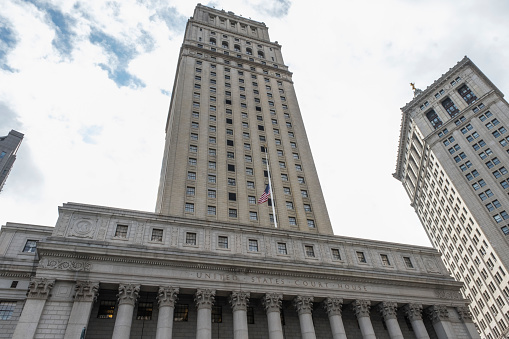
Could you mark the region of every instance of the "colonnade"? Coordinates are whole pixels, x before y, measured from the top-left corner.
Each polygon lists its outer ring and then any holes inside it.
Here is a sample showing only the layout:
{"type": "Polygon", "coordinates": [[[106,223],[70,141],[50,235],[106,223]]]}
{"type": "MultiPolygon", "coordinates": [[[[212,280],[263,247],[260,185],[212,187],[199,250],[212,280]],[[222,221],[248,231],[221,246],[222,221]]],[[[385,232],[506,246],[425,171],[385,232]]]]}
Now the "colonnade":
{"type": "MultiPolygon", "coordinates": [[[[12,338],[19,339],[33,338],[47,299],[55,281],[35,277],[31,282],[26,304],[12,338]]],[[[93,305],[99,290],[99,284],[88,281],[78,281],[75,286],[75,298],[64,338],[78,338],[83,329],[87,327],[93,305]]],[[[117,339],[129,338],[134,311],[140,290],[140,284],[120,284],[118,291],[118,306],[112,338],[117,339]]],[[[157,299],[159,307],[156,336],[157,339],[172,338],[174,310],[180,288],[169,286],[161,286],[158,291],[157,299]]],[[[212,334],[212,308],[214,304],[216,291],[212,289],[197,289],[195,295],[197,311],[196,339],[210,339],[212,334]]],[[[229,296],[229,302],[232,308],[233,318],[233,331],[234,339],[248,339],[248,330],[247,307],[249,303],[250,293],[245,291],[232,291],[229,296]]],[[[267,318],[269,339],[283,339],[283,332],[280,314],[283,297],[281,293],[266,293],[261,299],[267,318]]],[[[316,339],[312,316],[314,297],[300,295],[293,298],[293,303],[299,318],[302,339],[316,339]]],[[[333,339],[347,339],[342,317],[343,298],[326,298],[322,304],[328,315],[333,339]]],[[[449,319],[447,307],[442,305],[434,305],[426,309],[439,339],[450,339],[456,337],[449,319]]],[[[376,339],[370,316],[371,300],[354,300],[350,305],[355,313],[363,339],[376,339]]],[[[398,307],[396,302],[384,301],[377,304],[376,308],[383,317],[391,339],[404,339],[397,318],[398,307]]],[[[417,339],[430,339],[423,321],[423,305],[410,303],[403,306],[403,310],[411,325],[417,339]]],[[[458,313],[465,324],[467,331],[471,338],[479,338],[467,307],[459,307],[458,313]]]]}

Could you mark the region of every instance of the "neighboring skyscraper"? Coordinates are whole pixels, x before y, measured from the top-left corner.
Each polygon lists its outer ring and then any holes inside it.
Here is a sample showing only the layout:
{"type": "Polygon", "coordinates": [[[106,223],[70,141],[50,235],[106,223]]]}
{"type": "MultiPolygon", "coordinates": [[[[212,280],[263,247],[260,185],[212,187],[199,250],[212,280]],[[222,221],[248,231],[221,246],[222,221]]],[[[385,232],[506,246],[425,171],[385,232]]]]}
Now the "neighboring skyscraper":
{"type": "Polygon", "coordinates": [[[326,234],[333,233],[296,97],[291,74],[283,61],[280,44],[270,41],[267,27],[262,23],[198,5],[187,26],[176,75],[166,128],[166,142],[156,209],[156,213],[270,227],[273,219],[271,203],[275,201],[278,228],[326,234]],[[256,202],[269,182],[264,153],[268,152],[272,185],[272,199],[261,206],[256,202]]]}
{"type": "Polygon", "coordinates": [[[6,180],[12,168],[13,164],[16,159],[16,154],[19,147],[22,141],[24,135],[14,130],[11,130],[8,135],[0,138],[0,192],[2,190],[6,180]]]}
{"type": "Polygon", "coordinates": [[[509,180],[509,106],[498,88],[466,57],[423,91],[416,89],[414,99],[401,109],[403,113],[397,164],[395,178],[401,181],[433,245],[442,252],[442,259],[458,281],[466,283],[462,293],[472,301],[471,309],[484,336],[489,339],[507,337],[509,318],[509,180]]]}

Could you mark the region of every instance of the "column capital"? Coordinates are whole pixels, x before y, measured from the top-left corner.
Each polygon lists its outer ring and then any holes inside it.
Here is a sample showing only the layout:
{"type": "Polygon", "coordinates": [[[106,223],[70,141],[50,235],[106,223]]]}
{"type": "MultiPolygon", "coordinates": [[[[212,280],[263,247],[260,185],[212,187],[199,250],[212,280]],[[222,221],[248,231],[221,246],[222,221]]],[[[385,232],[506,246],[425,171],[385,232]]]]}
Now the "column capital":
{"type": "Polygon", "coordinates": [[[416,320],[422,320],[422,310],[423,308],[421,304],[411,304],[404,305],[403,309],[407,318],[411,321],[416,320]]]}
{"type": "Polygon", "coordinates": [[[323,304],[322,304],[324,308],[327,312],[328,316],[337,315],[342,316],[342,311],[343,299],[341,298],[326,298],[323,302],[323,304]]]}
{"type": "Polygon", "coordinates": [[[378,309],[382,316],[383,316],[384,320],[393,319],[397,319],[397,303],[395,302],[391,302],[385,301],[378,304],[378,309]]]}
{"type": "Polygon", "coordinates": [[[313,302],[314,298],[309,296],[296,296],[293,300],[293,304],[295,308],[299,315],[304,314],[311,314],[312,312],[313,306],[313,302]]]}
{"type": "Polygon", "coordinates": [[[211,289],[197,289],[194,300],[198,309],[207,308],[211,309],[215,299],[215,295],[216,291],[211,289]]]}
{"type": "Polygon", "coordinates": [[[449,320],[449,316],[448,311],[446,306],[442,305],[435,305],[430,307],[426,310],[428,314],[430,320],[434,323],[441,321],[447,321],[449,320]]]}
{"type": "Polygon", "coordinates": [[[75,288],[74,287],[75,292],[74,301],[83,302],[96,302],[99,290],[99,282],[83,281],[76,281],[75,288]]]}
{"type": "Polygon", "coordinates": [[[176,302],[178,298],[179,288],[175,288],[170,286],[165,286],[163,287],[159,287],[157,298],[159,307],[170,306],[170,307],[174,307],[175,303],[176,302]]]}
{"type": "Polygon", "coordinates": [[[236,291],[238,292],[232,292],[229,297],[229,302],[231,306],[233,311],[241,310],[246,311],[248,303],[249,303],[250,293],[248,292],[236,291]]]}
{"type": "Polygon", "coordinates": [[[139,296],[140,286],[141,285],[129,284],[120,284],[118,289],[119,293],[117,295],[119,305],[125,304],[129,304],[133,306],[134,306],[139,296]]]}
{"type": "Polygon", "coordinates": [[[265,309],[267,313],[272,312],[279,312],[282,305],[282,299],[283,295],[282,294],[274,293],[267,293],[266,295],[262,297],[262,304],[265,309]]]}
{"type": "Polygon", "coordinates": [[[352,307],[355,314],[358,319],[362,317],[369,317],[370,315],[370,310],[371,304],[369,300],[354,300],[356,301],[352,302],[352,307]]]}
{"type": "Polygon", "coordinates": [[[50,294],[52,288],[54,287],[55,281],[54,279],[40,278],[32,278],[29,284],[29,288],[27,296],[30,299],[42,299],[44,300],[48,298],[50,294]]]}
{"type": "Polygon", "coordinates": [[[471,313],[468,306],[465,306],[461,307],[456,307],[456,309],[459,315],[460,320],[462,320],[465,322],[473,322],[471,313]]]}

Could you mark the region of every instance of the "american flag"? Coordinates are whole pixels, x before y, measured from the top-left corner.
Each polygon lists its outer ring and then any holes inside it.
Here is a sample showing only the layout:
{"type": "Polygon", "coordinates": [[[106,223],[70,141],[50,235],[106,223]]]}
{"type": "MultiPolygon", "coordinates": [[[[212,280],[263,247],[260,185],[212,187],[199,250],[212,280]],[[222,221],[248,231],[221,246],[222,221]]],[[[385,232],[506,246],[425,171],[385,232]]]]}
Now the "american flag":
{"type": "Polygon", "coordinates": [[[270,190],[270,184],[267,184],[267,185],[263,193],[258,200],[258,204],[261,204],[267,201],[268,200],[271,193],[270,190]]]}

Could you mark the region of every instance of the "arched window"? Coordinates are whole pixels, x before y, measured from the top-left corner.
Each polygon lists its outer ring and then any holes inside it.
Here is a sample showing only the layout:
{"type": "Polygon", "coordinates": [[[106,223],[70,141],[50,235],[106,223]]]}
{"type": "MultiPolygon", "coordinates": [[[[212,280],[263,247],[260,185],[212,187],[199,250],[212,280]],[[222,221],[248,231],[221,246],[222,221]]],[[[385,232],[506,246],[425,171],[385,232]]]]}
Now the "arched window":
{"type": "Polygon", "coordinates": [[[264,58],[264,53],[262,51],[258,51],[258,57],[260,58],[264,58]]]}
{"type": "Polygon", "coordinates": [[[210,38],[210,44],[212,45],[216,45],[216,39],[214,38],[210,38]]]}
{"type": "Polygon", "coordinates": [[[250,48],[246,48],[246,54],[251,55],[252,55],[252,49],[250,48]]]}
{"type": "Polygon", "coordinates": [[[442,124],[442,122],[441,120],[434,110],[430,110],[430,111],[426,113],[426,116],[434,128],[435,129],[439,128],[442,124]]]}
{"type": "Polygon", "coordinates": [[[228,42],[224,41],[222,43],[222,47],[226,49],[230,48],[229,47],[228,42]]]}
{"type": "Polygon", "coordinates": [[[242,51],[240,50],[240,46],[236,44],[234,45],[234,49],[237,53],[238,52],[242,51]]]}

